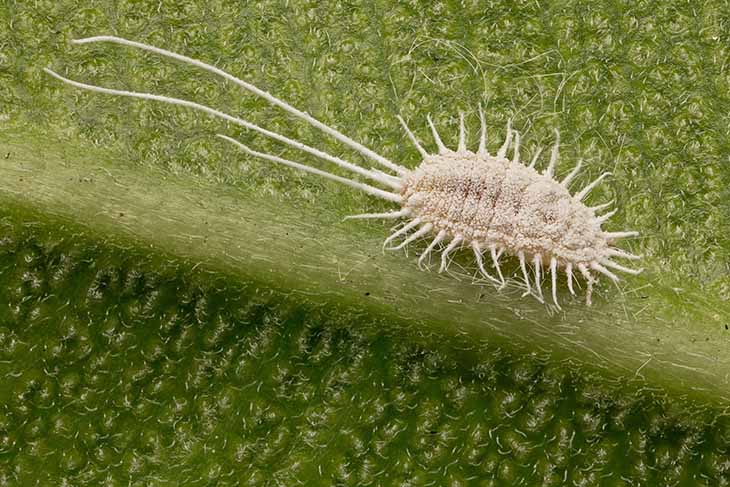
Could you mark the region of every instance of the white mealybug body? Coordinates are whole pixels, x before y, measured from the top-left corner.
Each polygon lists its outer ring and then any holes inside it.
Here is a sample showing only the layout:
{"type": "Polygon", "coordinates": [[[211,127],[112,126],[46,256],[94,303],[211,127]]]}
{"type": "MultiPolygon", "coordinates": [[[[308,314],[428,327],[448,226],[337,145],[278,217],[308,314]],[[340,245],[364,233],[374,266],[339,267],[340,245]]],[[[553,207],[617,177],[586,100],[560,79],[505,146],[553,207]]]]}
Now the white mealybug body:
{"type": "Polygon", "coordinates": [[[587,282],[586,300],[589,305],[597,272],[618,283],[617,271],[636,274],[642,271],[625,267],[613,260],[641,258],[612,246],[617,239],[639,235],[633,231],[605,232],[601,226],[616,210],[598,216],[610,203],[588,208],[581,200],[609,173],[603,174],[576,194],[569,193],[568,184],[578,173],[580,163],[560,182],[553,177],[558,157],[559,136],[556,140],[547,169],[540,174],[534,167],[540,152],[535,154],[528,166],[519,161],[520,137],[508,122],[505,141],[494,156],[487,151],[485,117],[480,107],[481,131],[479,146],[475,152],[467,150],[464,114],[460,114],[460,133],[456,151],[444,145],[432,121],[427,118],[439,152],[430,155],[420,144],[403,119],[398,117],[410,139],[423,157],[422,163],[413,170],[394,163],[341,133],[262,90],[206,63],[156,47],[112,36],[100,36],[73,41],[78,44],[98,42],[110,42],[138,48],[191,64],[221,76],[309,123],[381,165],[390,172],[364,168],[221,111],[190,101],[158,95],[105,88],[69,80],[48,69],[47,73],[73,86],[97,92],[165,102],[196,109],[252,130],[347,169],[370,180],[378,186],[360,182],[269,154],[258,152],[225,135],[218,135],[251,155],[335,180],[401,206],[397,211],[356,215],[348,218],[407,219],[406,223],[385,239],[384,246],[397,241],[390,249],[400,249],[420,238],[433,237],[418,259],[419,268],[438,246],[445,246],[441,252],[440,272],[447,269],[451,252],[466,246],[473,252],[480,274],[503,287],[505,281],[499,261],[504,254],[518,258],[527,291],[542,301],[541,272],[544,265],[549,269],[553,301],[558,306],[557,287],[558,270],[564,270],[569,289],[573,294],[574,273],[580,273],[587,282]],[[492,275],[485,269],[484,254],[488,254],[497,276],[492,275]],[[528,265],[534,269],[534,277],[528,271],[528,265]],[[506,157],[510,148],[512,157],[506,157]]]}

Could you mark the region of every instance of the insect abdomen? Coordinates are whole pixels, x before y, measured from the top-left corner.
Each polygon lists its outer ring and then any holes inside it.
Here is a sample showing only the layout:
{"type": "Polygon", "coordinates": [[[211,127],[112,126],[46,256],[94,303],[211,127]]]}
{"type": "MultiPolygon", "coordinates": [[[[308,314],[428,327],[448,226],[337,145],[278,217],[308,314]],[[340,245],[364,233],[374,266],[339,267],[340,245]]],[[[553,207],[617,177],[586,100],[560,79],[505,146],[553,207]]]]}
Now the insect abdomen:
{"type": "Polygon", "coordinates": [[[468,239],[483,238],[487,235],[486,231],[492,219],[506,173],[506,165],[490,165],[489,170],[485,170],[488,166],[485,161],[440,157],[431,163],[420,167],[410,178],[406,186],[405,195],[408,199],[405,206],[408,207],[424,221],[432,222],[436,227],[448,231],[451,237],[460,235],[468,239]]]}
{"type": "Polygon", "coordinates": [[[535,181],[535,177],[539,176],[535,171],[520,164],[509,163],[508,169],[499,192],[499,196],[494,207],[488,235],[488,239],[495,240],[514,251],[521,247],[525,236],[529,234],[531,229],[522,224],[524,220],[525,198],[529,188],[535,181]]]}
{"type": "Polygon", "coordinates": [[[483,249],[495,245],[514,255],[523,252],[529,256],[540,255],[548,260],[555,255],[562,266],[566,261],[588,261],[592,259],[591,245],[605,246],[599,234],[600,229],[591,224],[592,214],[581,202],[575,201],[566,188],[553,180],[524,165],[493,157],[481,158],[472,153],[436,157],[413,173],[405,190],[406,197],[412,197],[406,204],[421,221],[433,224],[435,231],[445,230],[452,239],[460,236],[467,242],[476,241],[483,249]],[[585,253],[585,259],[578,258],[585,253]]]}

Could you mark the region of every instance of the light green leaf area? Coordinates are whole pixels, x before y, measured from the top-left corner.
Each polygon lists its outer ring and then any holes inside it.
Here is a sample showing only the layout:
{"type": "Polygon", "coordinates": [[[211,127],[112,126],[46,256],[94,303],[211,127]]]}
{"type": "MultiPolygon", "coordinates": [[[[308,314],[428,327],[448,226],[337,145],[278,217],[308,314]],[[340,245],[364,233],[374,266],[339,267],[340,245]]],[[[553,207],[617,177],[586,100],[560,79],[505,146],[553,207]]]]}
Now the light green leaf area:
{"type": "Polygon", "coordinates": [[[39,2],[0,5],[0,485],[610,485],[727,485],[730,481],[730,423],[725,412],[730,396],[730,247],[729,12],[722,3],[630,2],[398,2],[99,2],[39,2]],[[234,136],[253,148],[350,177],[345,171],[244,129],[185,108],[85,92],[60,83],[41,71],[45,66],[80,82],[184,98],[217,108],[366,167],[374,164],[322,133],[209,72],[113,44],[71,45],[70,39],[109,33],[167,48],[213,64],[281,98],[399,164],[414,167],[420,159],[395,117],[402,114],[429,151],[436,149],[425,121],[430,113],[447,145],[457,144],[459,112],[466,113],[470,147],[478,144],[478,104],[486,106],[490,151],[501,146],[508,118],[521,134],[523,159],[553,144],[555,127],[562,139],[558,178],[584,160],[574,191],[607,170],[614,174],[589,195],[591,205],[613,200],[619,212],[604,226],[610,230],[639,230],[641,237],[620,242],[623,249],[644,255],[641,276],[626,276],[617,287],[602,279],[590,308],[560,283],[561,310],[524,296],[516,260],[506,259],[504,271],[514,276],[502,291],[477,280],[472,256],[462,251],[446,273],[418,270],[416,258],[426,241],[401,252],[381,252],[389,223],[342,220],[346,215],[390,209],[389,205],[349,188],[242,154],[214,134],[234,136]]]}

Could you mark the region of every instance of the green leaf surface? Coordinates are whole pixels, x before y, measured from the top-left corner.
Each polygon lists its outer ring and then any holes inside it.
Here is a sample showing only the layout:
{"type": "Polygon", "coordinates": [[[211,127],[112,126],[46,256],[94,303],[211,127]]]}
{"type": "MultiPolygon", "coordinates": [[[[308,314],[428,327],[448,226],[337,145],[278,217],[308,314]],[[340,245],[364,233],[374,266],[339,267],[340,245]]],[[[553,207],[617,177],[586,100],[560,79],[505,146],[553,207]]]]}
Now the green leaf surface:
{"type": "Polygon", "coordinates": [[[147,485],[236,483],[292,485],[296,482],[351,485],[469,485],[478,481],[513,484],[642,485],[729,482],[720,457],[729,451],[724,412],[730,395],[728,139],[728,12],[721,2],[562,2],[554,4],[501,2],[356,3],[342,2],[88,2],[5,3],[0,8],[0,278],[4,283],[0,313],[1,372],[0,463],[5,483],[111,482],[147,485]],[[113,33],[168,48],[212,63],[288,101],[394,161],[412,167],[420,161],[394,116],[401,113],[423,141],[431,141],[424,118],[431,113],[447,144],[455,144],[460,110],[466,112],[471,144],[477,143],[477,104],[487,103],[490,149],[500,145],[508,117],[522,134],[523,158],[553,141],[552,129],[560,128],[563,141],[558,176],[568,173],[580,158],[586,167],[575,187],[610,169],[614,176],[590,195],[593,203],[615,199],[619,211],[607,228],[640,230],[642,237],[625,243],[625,248],[644,255],[642,276],[626,278],[618,288],[603,282],[591,308],[561,285],[562,312],[522,296],[516,279],[502,292],[473,282],[474,264],[460,255],[448,275],[418,271],[413,253],[381,253],[387,224],[341,220],[345,215],[388,208],[354,190],[242,155],[212,135],[225,132],[258,149],[343,174],[322,162],[191,110],[82,92],[46,76],[43,66],[84,82],[187,98],[216,107],[359,164],[364,159],[263,101],[192,67],[114,45],[72,46],[69,39],[113,33]],[[31,468],[39,454],[48,459],[43,474],[31,468]]]}

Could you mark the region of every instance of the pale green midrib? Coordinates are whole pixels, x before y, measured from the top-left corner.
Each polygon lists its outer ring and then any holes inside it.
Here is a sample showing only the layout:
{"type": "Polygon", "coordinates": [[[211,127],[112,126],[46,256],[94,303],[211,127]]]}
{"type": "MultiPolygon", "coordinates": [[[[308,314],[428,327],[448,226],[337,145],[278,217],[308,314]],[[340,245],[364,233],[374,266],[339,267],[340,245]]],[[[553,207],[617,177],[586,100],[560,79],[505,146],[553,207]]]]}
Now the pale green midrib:
{"type": "Polygon", "coordinates": [[[431,326],[444,334],[466,332],[476,340],[485,340],[527,352],[549,353],[556,360],[575,359],[611,377],[645,378],[648,384],[683,394],[729,401],[730,347],[721,317],[729,315],[728,305],[685,286],[685,301],[702,300],[702,306],[691,306],[697,315],[676,317],[672,315],[678,304],[670,301],[669,286],[662,287],[652,275],[632,280],[632,288],[652,282],[644,298],[607,289],[606,295],[612,302],[601,299],[590,309],[578,301],[565,307],[565,314],[550,316],[547,308],[513,290],[507,297],[488,287],[481,289],[469,281],[417,270],[413,256],[381,252],[382,229],[358,222],[343,222],[335,209],[297,209],[289,202],[265,196],[247,194],[225,186],[166,175],[152,169],[115,164],[110,153],[43,138],[0,132],[0,151],[11,156],[0,161],[0,200],[31,208],[85,225],[97,237],[112,236],[151,246],[211,268],[311,296],[312,300],[343,302],[369,308],[380,316],[419,321],[418,326],[431,326]]]}

